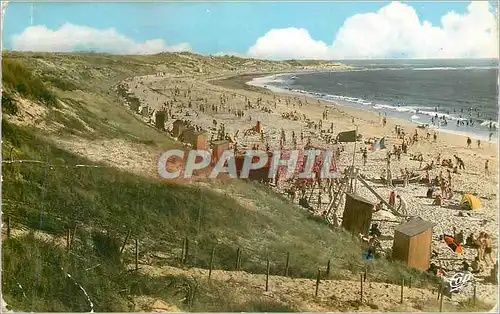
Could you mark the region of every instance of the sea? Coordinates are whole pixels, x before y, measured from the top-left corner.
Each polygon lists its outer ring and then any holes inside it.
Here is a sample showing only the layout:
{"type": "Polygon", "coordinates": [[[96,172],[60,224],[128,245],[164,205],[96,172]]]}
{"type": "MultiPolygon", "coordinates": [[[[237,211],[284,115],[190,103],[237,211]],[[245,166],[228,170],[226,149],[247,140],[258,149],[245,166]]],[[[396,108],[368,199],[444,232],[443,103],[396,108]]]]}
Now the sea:
{"type": "Polygon", "coordinates": [[[460,60],[375,60],[337,61],[353,67],[346,71],[324,72],[292,73],[256,79],[250,84],[267,87],[275,90],[302,94],[334,102],[339,105],[374,111],[386,116],[410,121],[417,124],[425,124],[431,128],[446,132],[464,135],[488,141],[490,137],[495,142],[498,138],[498,84],[498,59],[476,59],[470,60],[462,59],[460,60]]]}

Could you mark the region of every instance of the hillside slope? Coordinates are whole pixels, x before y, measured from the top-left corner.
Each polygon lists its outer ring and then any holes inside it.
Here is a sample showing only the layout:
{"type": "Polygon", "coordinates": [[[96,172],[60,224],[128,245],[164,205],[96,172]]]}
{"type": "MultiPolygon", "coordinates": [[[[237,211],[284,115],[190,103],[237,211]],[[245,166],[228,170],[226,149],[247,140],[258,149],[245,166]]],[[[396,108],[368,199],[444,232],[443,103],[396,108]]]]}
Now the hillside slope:
{"type": "MultiPolygon", "coordinates": [[[[241,181],[226,183],[216,181],[194,184],[169,184],[154,178],[154,160],[165,149],[180,146],[173,139],[145,124],[128,111],[112,88],[124,78],[163,71],[170,75],[189,75],[206,78],[214,73],[220,76],[234,74],[235,68],[247,71],[287,71],[308,66],[324,67],[325,63],[272,62],[228,57],[215,58],[183,53],[148,56],[117,56],[93,54],[3,54],[2,132],[3,220],[10,219],[10,237],[3,242],[2,296],[13,309],[27,311],[88,311],[91,299],[94,311],[134,311],[137,298],[153,298],[176,306],[182,310],[207,309],[218,311],[251,309],[266,310],[302,310],[304,305],[290,305],[286,299],[271,302],[263,295],[252,291],[252,302],[223,293],[232,286],[224,279],[221,283],[223,289],[216,293],[206,285],[192,301],[186,303],[183,296],[194,283],[188,272],[172,270],[188,267],[208,268],[214,251],[214,269],[234,271],[237,249],[241,252],[241,269],[252,274],[265,274],[266,259],[270,259],[271,275],[281,275],[285,266],[287,253],[290,253],[290,277],[312,278],[330,261],[330,279],[356,280],[365,267],[360,242],[344,232],[332,229],[264,186],[241,181]],[[180,259],[185,238],[189,243],[187,259],[181,263],[180,259]],[[154,270],[172,266],[171,271],[158,276],[154,270]],[[137,256],[140,271],[129,271],[137,256]],[[20,163],[15,160],[34,160],[42,163],[20,163]],[[228,303],[217,302],[222,296],[228,303]],[[79,167],[75,165],[91,165],[97,167],[79,167]]],[[[432,282],[427,275],[386,260],[377,260],[370,268],[371,281],[397,283],[403,278],[412,277],[414,286],[428,287],[432,282]]],[[[339,306],[327,305],[318,308],[337,310],[346,308],[343,300],[339,306]]],[[[303,283],[297,280],[293,285],[298,289],[303,283]]]]}

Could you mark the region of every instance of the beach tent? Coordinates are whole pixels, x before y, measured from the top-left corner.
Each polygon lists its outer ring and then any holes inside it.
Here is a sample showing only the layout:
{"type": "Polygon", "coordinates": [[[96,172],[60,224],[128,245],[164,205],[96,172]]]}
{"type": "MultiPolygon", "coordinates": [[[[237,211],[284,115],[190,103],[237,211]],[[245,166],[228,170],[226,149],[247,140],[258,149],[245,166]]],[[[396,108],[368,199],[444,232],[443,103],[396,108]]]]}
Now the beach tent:
{"type": "Polygon", "coordinates": [[[338,141],[341,142],[356,142],[357,138],[357,134],[356,130],[351,130],[353,131],[347,131],[338,133],[337,138],[338,141]]]}
{"type": "Polygon", "coordinates": [[[472,210],[479,209],[481,206],[480,200],[475,196],[471,194],[464,194],[460,203],[460,207],[464,209],[472,210]]]}
{"type": "Polygon", "coordinates": [[[376,140],[372,143],[371,150],[374,151],[378,150],[379,149],[384,149],[386,148],[385,143],[385,136],[384,138],[377,140],[376,140]]]}

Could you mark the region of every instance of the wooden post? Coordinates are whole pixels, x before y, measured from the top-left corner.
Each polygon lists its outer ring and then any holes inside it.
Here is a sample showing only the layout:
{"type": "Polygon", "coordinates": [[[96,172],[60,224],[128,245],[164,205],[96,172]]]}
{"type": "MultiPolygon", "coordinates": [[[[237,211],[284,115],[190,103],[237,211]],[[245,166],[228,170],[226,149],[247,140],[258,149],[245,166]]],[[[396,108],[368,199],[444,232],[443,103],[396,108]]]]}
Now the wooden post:
{"type": "Polygon", "coordinates": [[[358,192],[357,191],[357,180],[359,169],[357,168],[355,169],[354,184],[354,193],[358,192]]]}
{"type": "Polygon", "coordinates": [[[139,240],[135,239],[135,270],[138,271],[138,241],[139,240]]]}
{"type": "Polygon", "coordinates": [[[270,265],[269,258],[267,258],[266,263],[267,261],[266,274],[266,282],[265,291],[268,291],[269,276],[270,270],[270,265]]]}
{"type": "Polygon", "coordinates": [[[10,238],[11,231],[10,224],[10,216],[7,216],[7,238],[10,238]]]}
{"type": "Polygon", "coordinates": [[[440,283],[439,287],[437,289],[437,301],[439,301],[442,290],[442,287],[443,283],[440,283]]]}
{"type": "Polygon", "coordinates": [[[326,271],[326,276],[328,277],[330,274],[330,270],[331,266],[330,268],[331,264],[331,260],[328,260],[326,271]]]}
{"type": "Polygon", "coordinates": [[[215,246],[212,250],[212,252],[210,261],[209,276],[208,274],[209,279],[211,278],[212,270],[213,270],[213,266],[215,254],[215,246]]]}
{"type": "Polygon", "coordinates": [[[401,281],[401,292],[400,303],[403,304],[404,298],[404,277],[401,281]]]}
{"type": "Polygon", "coordinates": [[[181,264],[184,264],[184,259],[186,247],[186,242],[187,238],[184,238],[183,240],[182,249],[181,256],[180,260],[181,264]]]}
{"type": "Polygon", "coordinates": [[[187,263],[189,248],[189,241],[185,236],[183,243],[183,247],[181,260],[181,264],[184,265],[187,263]]]}
{"type": "Polygon", "coordinates": [[[355,158],[356,152],[357,140],[358,130],[358,126],[356,126],[355,137],[354,147],[353,154],[352,162],[351,167],[351,177],[350,188],[350,192],[352,192],[353,188],[352,179],[353,173],[354,175],[355,158]]]}
{"type": "Polygon", "coordinates": [[[363,300],[363,276],[361,273],[360,278],[360,301],[362,304],[363,300]]]}
{"type": "Polygon", "coordinates": [[[68,227],[67,232],[66,239],[67,247],[68,251],[70,248],[70,241],[71,231],[68,227]]]}
{"type": "Polygon", "coordinates": [[[75,224],[75,226],[73,230],[73,232],[71,236],[71,238],[70,245],[73,246],[75,237],[76,237],[76,232],[78,225],[75,224]]]}
{"type": "Polygon", "coordinates": [[[476,303],[476,283],[474,280],[473,293],[473,304],[475,307],[476,303]]]}
{"type": "Polygon", "coordinates": [[[287,252],[287,255],[285,269],[285,277],[287,277],[288,276],[289,268],[290,252],[287,252]]]}
{"type": "Polygon", "coordinates": [[[439,311],[442,312],[443,308],[443,302],[444,296],[443,291],[441,291],[440,298],[439,311]]]}
{"type": "Polygon", "coordinates": [[[412,278],[410,275],[409,280],[408,287],[411,288],[412,286],[412,278]]]}
{"type": "MultiPolygon", "coordinates": [[[[123,253],[123,251],[128,240],[131,234],[131,230],[129,230],[123,243],[121,248],[120,253],[123,253]]],[[[76,230],[76,227],[75,228],[76,230]]]]}
{"type": "Polygon", "coordinates": [[[319,268],[318,269],[316,281],[315,298],[316,297],[318,296],[318,293],[320,281],[321,272],[319,268]]]}
{"type": "Polygon", "coordinates": [[[239,271],[239,266],[240,256],[241,252],[239,246],[236,253],[235,269],[237,271],[239,271]]]}

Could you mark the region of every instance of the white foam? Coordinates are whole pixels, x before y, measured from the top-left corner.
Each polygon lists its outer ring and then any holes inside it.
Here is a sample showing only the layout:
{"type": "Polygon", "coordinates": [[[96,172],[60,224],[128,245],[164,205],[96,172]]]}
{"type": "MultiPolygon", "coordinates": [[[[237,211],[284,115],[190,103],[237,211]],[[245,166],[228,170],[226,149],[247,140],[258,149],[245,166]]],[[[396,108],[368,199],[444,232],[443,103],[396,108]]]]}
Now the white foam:
{"type": "MultiPolygon", "coordinates": [[[[476,129],[470,129],[471,133],[467,132],[441,128],[440,126],[446,127],[442,120],[436,121],[438,125],[434,126],[427,122],[421,120],[419,121],[414,121],[422,118],[422,116],[435,117],[442,119],[457,121],[457,120],[466,121],[470,119],[466,118],[461,118],[458,116],[433,110],[435,109],[430,107],[415,106],[417,105],[408,106],[381,104],[373,103],[364,99],[340,95],[328,94],[308,91],[299,89],[281,88],[271,85],[265,84],[272,82],[277,76],[267,76],[269,77],[255,78],[246,84],[254,86],[267,88],[271,91],[280,93],[303,94],[329,101],[336,100],[344,101],[347,103],[366,105],[372,106],[373,109],[378,110],[387,110],[402,113],[412,113],[412,114],[409,120],[415,123],[425,125],[430,125],[431,128],[437,128],[443,132],[470,137],[487,141],[488,140],[487,136],[474,133],[472,133],[476,129]]],[[[490,121],[484,121],[479,125],[484,126],[488,126],[490,121]]],[[[492,121],[497,129],[499,125],[497,121],[492,121]]],[[[448,125],[453,126],[453,124],[448,123],[448,125]]],[[[348,104],[343,105],[348,106],[348,104]]]]}

